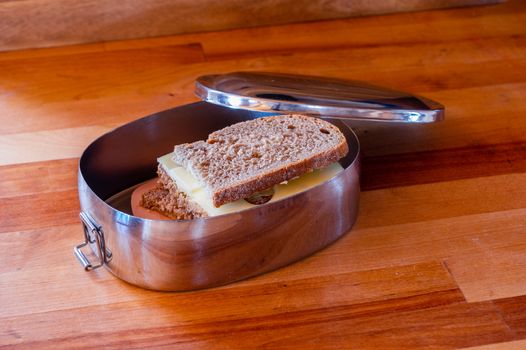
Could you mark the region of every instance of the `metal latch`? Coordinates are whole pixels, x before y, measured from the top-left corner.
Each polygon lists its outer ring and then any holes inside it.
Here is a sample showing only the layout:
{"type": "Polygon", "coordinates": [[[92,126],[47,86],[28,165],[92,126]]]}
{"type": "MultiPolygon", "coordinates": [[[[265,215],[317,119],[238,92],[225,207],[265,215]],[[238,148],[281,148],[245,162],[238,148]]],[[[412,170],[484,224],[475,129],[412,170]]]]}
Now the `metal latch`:
{"type": "Polygon", "coordinates": [[[102,227],[96,223],[90,215],[84,212],[80,212],[80,219],[82,223],[84,232],[84,242],[78,245],[74,249],[74,254],[86,271],[89,271],[98,268],[111,261],[112,255],[111,251],[106,246],[102,227]],[[82,247],[96,243],[99,258],[100,260],[97,265],[93,265],[84,254],[81,250],[82,247]]]}

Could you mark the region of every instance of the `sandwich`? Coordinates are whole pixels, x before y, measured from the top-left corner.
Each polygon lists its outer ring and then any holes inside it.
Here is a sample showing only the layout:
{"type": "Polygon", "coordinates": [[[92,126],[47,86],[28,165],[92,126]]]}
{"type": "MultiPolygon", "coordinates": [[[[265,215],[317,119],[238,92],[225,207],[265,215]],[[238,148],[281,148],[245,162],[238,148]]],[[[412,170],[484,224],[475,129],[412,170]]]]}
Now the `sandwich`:
{"type": "Polygon", "coordinates": [[[345,137],[337,127],[330,123],[321,119],[302,115],[278,115],[241,122],[211,133],[205,141],[199,141],[174,146],[173,152],[158,158],[158,178],[132,195],[132,207],[135,215],[151,218],[165,218],[182,220],[221,215],[248,209],[287,197],[311,188],[328,180],[344,169],[337,161],[347,154],[348,146],[345,137]]]}

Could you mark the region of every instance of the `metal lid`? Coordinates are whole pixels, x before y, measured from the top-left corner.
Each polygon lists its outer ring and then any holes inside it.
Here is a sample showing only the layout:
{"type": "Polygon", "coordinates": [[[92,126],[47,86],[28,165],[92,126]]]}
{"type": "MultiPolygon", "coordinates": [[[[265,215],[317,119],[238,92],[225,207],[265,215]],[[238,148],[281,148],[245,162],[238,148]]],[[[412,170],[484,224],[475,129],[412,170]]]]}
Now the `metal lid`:
{"type": "Polygon", "coordinates": [[[442,120],[444,116],[444,108],[441,104],[423,97],[382,87],[376,86],[363,82],[311,76],[260,72],[236,72],[220,75],[207,75],[197,78],[195,92],[202,100],[227,107],[261,111],[270,111],[327,116],[340,119],[420,123],[436,122],[442,120]]]}

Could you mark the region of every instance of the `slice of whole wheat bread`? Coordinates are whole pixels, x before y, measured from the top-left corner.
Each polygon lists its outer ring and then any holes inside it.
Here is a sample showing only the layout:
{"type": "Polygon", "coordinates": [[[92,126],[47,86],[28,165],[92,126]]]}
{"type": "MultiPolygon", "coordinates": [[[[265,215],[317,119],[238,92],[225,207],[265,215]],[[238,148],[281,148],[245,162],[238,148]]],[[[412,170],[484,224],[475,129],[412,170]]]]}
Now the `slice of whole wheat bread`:
{"type": "Polygon", "coordinates": [[[206,141],[200,141],[175,146],[173,160],[178,164],[186,168],[204,187],[216,207],[250,196],[254,192],[260,191],[308,172],[331,164],[347,154],[348,146],[345,137],[338,128],[330,123],[317,118],[300,115],[280,115],[261,118],[239,123],[211,133],[206,141]]]}

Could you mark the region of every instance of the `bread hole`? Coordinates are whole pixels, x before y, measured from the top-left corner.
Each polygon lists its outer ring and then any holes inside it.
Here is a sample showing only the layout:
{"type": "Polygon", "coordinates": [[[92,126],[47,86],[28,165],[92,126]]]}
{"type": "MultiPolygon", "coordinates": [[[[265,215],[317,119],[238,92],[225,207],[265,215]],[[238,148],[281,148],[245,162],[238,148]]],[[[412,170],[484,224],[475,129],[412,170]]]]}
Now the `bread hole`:
{"type": "Polygon", "coordinates": [[[287,128],[293,130],[291,129],[295,129],[295,126],[293,125],[288,125],[287,128]]]}
{"type": "Polygon", "coordinates": [[[261,154],[260,153],[255,151],[255,152],[252,153],[251,157],[254,158],[261,158],[261,154]]]}
{"type": "Polygon", "coordinates": [[[261,191],[254,193],[249,197],[245,198],[245,202],[246,201],[251,204],[256,205],[260,205],[269,202],[274,194],[274,189],[272,186],[271,188],[261,191]]]}
{"type": "Polygon", "coordinates": [[[327,130],[323,128],[321,128],[319,129],[321,133],[328,134],[329,134],[331,133],[327,130]]]}
{"type": "Polygon", "coordinates": [[[210,161],[208,160],[206,160],[202,162],[199,164],[203,167],[208,167],[210,165],[210,161]]]}

